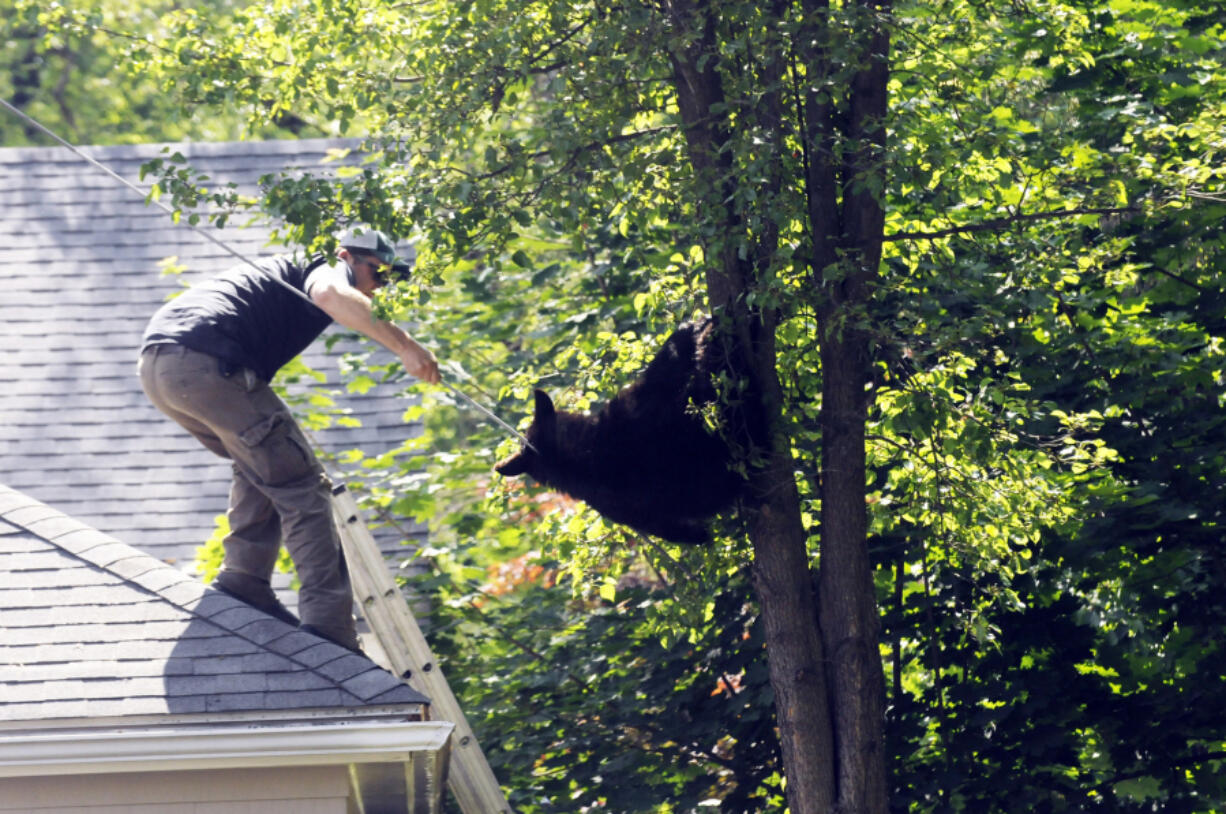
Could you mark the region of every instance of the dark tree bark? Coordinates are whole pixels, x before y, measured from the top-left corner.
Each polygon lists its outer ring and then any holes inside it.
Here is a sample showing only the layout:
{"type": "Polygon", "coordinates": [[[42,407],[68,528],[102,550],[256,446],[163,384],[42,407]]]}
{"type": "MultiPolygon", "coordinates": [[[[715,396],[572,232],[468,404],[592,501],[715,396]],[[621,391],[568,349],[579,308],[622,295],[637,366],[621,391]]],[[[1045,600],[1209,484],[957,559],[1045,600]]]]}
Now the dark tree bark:
{"type": "MultiPolygon", "coordinates": [[[[819,588],[821,629],[827,648],[827,676],[832,697],[837,768],[838,811],[842,814],[884,814],[886,807],[882,730],[884,710],[884,677],[878,645],[879,623],[867,546],[867,519],[865,505],[865,385],[867,345],[862,331],[833,328],[823,329],[822,476],[822,531],[819,588]]],[[[828,316],[825,325],[838,324],[838,316],[828,316]]]]}
{"type": "MultiPolygon", "coordinates": [[[[817,306],[822,359],[822,524],[819,589],[821,629],[827,649],[827,678],[832,698],[836,758],[837,810],[841,814],[885,814],[888,806],[883,738],[885,686],[879,643],[880,625],[867,540],[865,428],[870,361],[867,307],[882,256],[884,213],[879,181],[884,177],[885,116],[887,112],[888,36],[882,18],[885,8],[869,0],[853,12],[859,36],[853,50],[857,68],[849,90],[844,121],[836,124],[826,104],[814,101],[809,123],[818,145],[833,140],[832,126],[842,125],[843,165],[835,168],[825,161],[810,180],[814,235],[822,235],[815,271],[829,281],[817,306]],[[838,204],[831,200],[835,174],[840,185],[838,204]]],[[[819,145],[812,152],[826,155],[819,145]]]]}
{"type": "MultiPolygon", "coordinates": [[[[795,814],[885,814],[888,802],[883,749],[884,677],[878,645],[879,625],[871,564],[868,557],[865,466],[866,386],[870,370],[869,334],[863,323],[882,252],[884,209],[881,201],[889,44],[883,19],[886,9],[868,0],[851,15],[858,39],[851,50],[855,68],[849,88],[822,87],[834,72],[827,0],[802,0],[802,16],[792,43],[780,42],[760,62],[762,95],[754,117],[763,132],[777,134],[775,150],[786,150],[784,88],[789,58],[804,79],[792,125],[803,141],[811,255],[823,370],[822,522],[818,602],[815,596],[788,438],[777,429],[750,481],[755,500],[747,512],[754,555],[754,583],[766,634],[767,654],[780,731],[790,810],[795,814]]],[[[733,68],[719,63],[719,12],[698,0],[664,0],[671,31],[677,35],[671,55],[679,108],[705,220],[716,224],[723,238],[711,241],[707,282],[711,308],[733,327],[742,372],[762,395],[768,417],[782,416],[782,391],[776,367],[775,312],[750,306],[748,296],[769,272],[778,247],[779,226],[760,216],[752,236],[734,204],[737,182],[722,74],[733,68]]],[[[759,197],[774,198],[791,179],[768,177],[759,197]]],[[[766,14],[781,23],[790,8],[783,0],[773,0],[766,14]]],[[[839,50],[846,61],[847,42],[839,50]]]]}
{"type": "MultiPolygon", "coordinates": [[[[751,474],[752,505],[749,509],[749,536],[754,548],[754,583],[765,629],[767,654],[786,777],[789,808],[794,814],[825,814],[833,809],[834,793],[831,730],[820,634],[793,462],[786,437],[772,431],[770,447],[763,451],[766,461],[751,474]]],[[[741,252],[734,237],[745,234],[744,222],[728,203],[735,191],[726,120],[711,111],[726,103],[720,78],[714,13],[688,0],[675,0],[665,6],[675,30],[694,33],[689,46],[672,54],[675,84],[690,155],[708,212],[727,237],[716,249],[707,277],[710,306],[733,330],[741,371],[757,385],[768,417],[779,418],[783,393],[777,374],[774,334],[776,315],[748,307],[746,297],[773,251],[777,228],[756,236],[754,252],[741,252]]],[[[767,101],[774,113],[780,106],[777,100],[767,101]]]]}

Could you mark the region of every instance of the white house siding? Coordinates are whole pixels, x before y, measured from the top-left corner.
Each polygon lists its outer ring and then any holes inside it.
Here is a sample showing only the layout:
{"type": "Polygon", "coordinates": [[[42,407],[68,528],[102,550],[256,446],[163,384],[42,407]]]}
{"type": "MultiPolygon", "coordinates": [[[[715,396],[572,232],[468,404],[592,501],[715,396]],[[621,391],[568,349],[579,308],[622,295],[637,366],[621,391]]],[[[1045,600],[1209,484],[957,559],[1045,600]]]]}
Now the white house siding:
{"type": "Polygon", "coordinates": [[[349,781],[346,766],[317,766],[309,767],[204,771],[183,771],[0,779],[0,812],[21,812],[25,814],[287,814],[349,814],[349,781]]]}

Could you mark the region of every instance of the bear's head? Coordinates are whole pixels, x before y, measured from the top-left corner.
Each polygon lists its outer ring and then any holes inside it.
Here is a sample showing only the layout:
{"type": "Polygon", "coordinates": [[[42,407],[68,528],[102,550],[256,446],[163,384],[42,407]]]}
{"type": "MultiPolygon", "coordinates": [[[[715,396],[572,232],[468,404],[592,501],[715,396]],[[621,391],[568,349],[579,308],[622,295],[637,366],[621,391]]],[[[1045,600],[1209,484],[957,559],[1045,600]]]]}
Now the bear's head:
{"type": "Polygon", "coordinates": [[[512,477],[527,474],[542,482],[546,481],[545,473],[548,457],[555,444],[557,421],[557,414],[553,403],[545,392],[539,389],[534,392],[535,405],[533,422],[524,435],[530,444],[522,446],[520,450],[495,464],[494,469],[503,476],[512,477]]]}

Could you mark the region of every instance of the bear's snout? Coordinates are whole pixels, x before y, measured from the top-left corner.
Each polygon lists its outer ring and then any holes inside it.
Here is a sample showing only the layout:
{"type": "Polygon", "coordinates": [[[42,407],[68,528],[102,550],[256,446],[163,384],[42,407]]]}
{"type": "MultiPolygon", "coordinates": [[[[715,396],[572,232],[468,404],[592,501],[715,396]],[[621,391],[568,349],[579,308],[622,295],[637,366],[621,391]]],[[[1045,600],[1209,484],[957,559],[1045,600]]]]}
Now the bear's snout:
{"type": "Polygon", "coordinates": [[[522,451],[510,456],[496,463],[493,468],[497,472],[501,475],[508,477],[514,477],[525,473],[528,469],[527,455],[522,451]]]}

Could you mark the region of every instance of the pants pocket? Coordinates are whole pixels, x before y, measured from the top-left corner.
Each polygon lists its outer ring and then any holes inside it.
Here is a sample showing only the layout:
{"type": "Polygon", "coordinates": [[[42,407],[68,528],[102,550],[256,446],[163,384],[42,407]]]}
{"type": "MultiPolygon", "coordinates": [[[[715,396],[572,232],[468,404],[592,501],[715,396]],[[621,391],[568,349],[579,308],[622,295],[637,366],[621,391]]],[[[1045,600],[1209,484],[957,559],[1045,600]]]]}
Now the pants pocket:
{"type": "Polygon", "coordinates": [[[264,484],[271,486],[283,485],[311,476],[317,476],[320,471],[319,465],[310,449],[299,436],[299,430],[291,417],[277,413],[264,418],[239,433],[238,437],[244,446],[248,457],[247,465],[264,484]]]}

